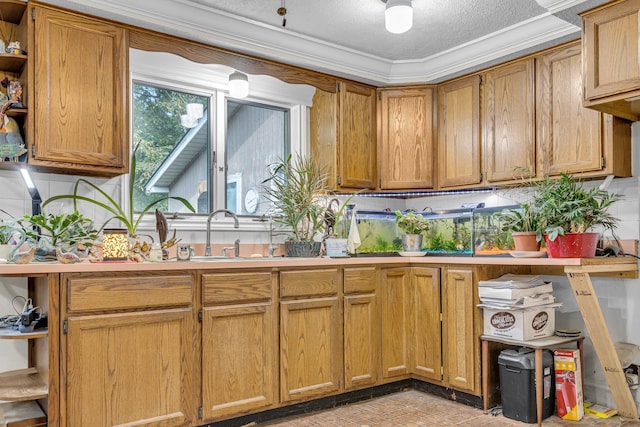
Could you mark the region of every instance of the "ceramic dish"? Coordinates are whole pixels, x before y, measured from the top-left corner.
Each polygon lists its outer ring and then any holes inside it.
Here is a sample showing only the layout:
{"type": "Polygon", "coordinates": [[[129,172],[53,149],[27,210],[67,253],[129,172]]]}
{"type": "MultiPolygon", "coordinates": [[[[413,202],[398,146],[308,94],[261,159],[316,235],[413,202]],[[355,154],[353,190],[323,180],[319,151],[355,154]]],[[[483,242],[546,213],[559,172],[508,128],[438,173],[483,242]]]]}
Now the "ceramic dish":
{"type": "Polygon", "coordinates": [[[416,257],[425,256],[426,254],[426,252],[418,251],[401,251],[399,252],[398,252],[400,256],[409,257],[416,257]]]}
{"type": "Polygon", "coordinates": [[[516,258],[537,258],[544,257],[547,253],[543,251],[512,251],[511,250],[510,255],[516,258]]]}

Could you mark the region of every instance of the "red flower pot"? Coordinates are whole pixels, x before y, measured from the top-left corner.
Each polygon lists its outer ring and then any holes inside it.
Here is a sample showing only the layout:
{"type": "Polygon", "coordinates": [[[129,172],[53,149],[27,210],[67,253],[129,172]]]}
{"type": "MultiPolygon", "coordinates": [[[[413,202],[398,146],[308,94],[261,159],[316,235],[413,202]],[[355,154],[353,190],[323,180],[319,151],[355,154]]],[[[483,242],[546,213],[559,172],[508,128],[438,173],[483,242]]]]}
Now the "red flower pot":
{"type": "Polygon", "coordinates": [[[558,235],[554,241],[550,240],[546,234],[544,237],[548,256],[554,258],[590,258],[595,256],[596,249],[600,234],[598,233],[566,233],[564,236],[558,235]]]}

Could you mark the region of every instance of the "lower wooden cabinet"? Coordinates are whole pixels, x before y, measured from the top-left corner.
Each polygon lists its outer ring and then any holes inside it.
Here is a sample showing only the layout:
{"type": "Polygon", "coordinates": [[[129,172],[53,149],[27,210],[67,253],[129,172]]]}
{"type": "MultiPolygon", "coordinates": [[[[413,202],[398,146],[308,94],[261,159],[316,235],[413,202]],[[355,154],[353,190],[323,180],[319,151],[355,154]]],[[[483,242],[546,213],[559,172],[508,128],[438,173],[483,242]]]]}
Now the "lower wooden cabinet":
{"type": "Polygon", "coordinates": [[[480,396],[479,336],[482,332],[482,319],[477,297],[477,281],[503,274],[501,266],[414,266],[384,267],[355,265],[351,266],[280,270],[276,269],[224,270],[212,272],[174,272],[112,273],[107,278],[94,273],[61,274],[61,315],[64,332],[61,341],[61,426],[109,426],[113,425],[166,426],[194,426],[408,378],[415,378],[480,396]]]}
{"type": "Polygon", "coordinates": [[[62,424],[69,427],[126,425],[147,426],[181,426],[194,424],[197,414],[193,382],[193,375],[197,353],[194,349],[194,338],[197,334],[193,298],[194,283],[190,274],[165,274],[156,275],[114,274],[109,277],[97,277],[91,274],[77,274],[63,275],[62,283],[64,307],[67,311],[63,327],[65,332],[61,380],[62,424]]]}
{"type": "Polygon", "coordinates": [[[442,282],[441,287],[443,307],[443,322],[442,333],[444,364],[444,381],[451,387],[479,395],[479,384],[477,380],[479,369],[478,337],[475,328],[476,321],[474,315],[477,309],[477,285],[474,280],[474,271],[470,268],[451,267],[442,269],[442,282]]]}
{"type": "Polygon", "coordinates": [[[269,271],[203,274],[202,279],[203,310],[202,319],[202,414],[203,420],[218,419],[241,415],[249,412],[268,408],[278,402],[277,393],[277,351],[278,345],[276,314],[274,303],[274,293],[277,287],[277,276],[269,271]]]}
{"type": "Polygon", "coordinates": [[[441,381],[443,373],[442,368],[443,364],[442,357],[441,335],[442,321],[440,282],[440,269],[431,267],[413,267],[409,288],[408,297],[409,347],[408,345],[410,369],[411,374],[421,379],[441,381]]]}
{"type": "Polygon", "coordinates": [[[285,271],[280,273],[280,396],[282,403],[301,401],[336,393],[341,390],[343,373],[342,314],[339,292],[340,277],[337,268],[326,269],[285,271]]]}
{"type": "Polygon", "coordinates": [[[408,349],[408,303],[409,284],[411,268],[407,267],[399,267],[395,268],[384,268],[380,270],[379,290],[381,310],[381,341],[382,379],[391,379],[406,376],[409,372],[408,349]]]}
{"type": "Polygon", "coordinates": [[[378,378],[379,330],[379,319],[377,305],[376,286],[377,278],[376,267],[371,267],[344,268],[343,273],[344,299],[343,311],[344,345],[344,378],[346,391],[376,385],[378,378]]]}

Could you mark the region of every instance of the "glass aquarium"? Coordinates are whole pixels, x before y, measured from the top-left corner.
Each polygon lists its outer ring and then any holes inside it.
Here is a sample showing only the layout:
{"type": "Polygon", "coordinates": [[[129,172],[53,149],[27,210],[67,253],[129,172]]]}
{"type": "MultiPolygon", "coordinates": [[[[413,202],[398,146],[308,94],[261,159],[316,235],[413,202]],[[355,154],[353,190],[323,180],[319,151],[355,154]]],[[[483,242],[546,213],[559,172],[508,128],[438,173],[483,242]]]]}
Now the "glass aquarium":
{"type": "MultiPolygon", "coordinates": [[[[429,224],[429,228],[424,234],[422,249],[428,255],[466,256],[495,256],[508,255],[514,248],[511,233],[501,231],[500,211],[519,207],[515,205],[489,208],[475,208],[420,212],[416,212],[424,217],[429,224]]],[[[358,255],[393,255],[402,250],[402,237],[404,233],[397,227],[395,222],[396,214],[391,211],[356,210],[356,221],[361,242],[361,246],[357,250],[358,255]]]]}
{"type": "Polygon", "coordinates": [[[474,256],[486,256],[507,255],[515,249],[513,239],[510,231],[501,231],[502,227],[502,223],[500,213],[506,210],[519,208],[519,205],[504,206],[488,208],[482,208],[474,209],[473,216],[474,256]]]}
{"type": "Polygon", "coordinates": [[[361,242],[360,246],[357,250],[357,254],[367,254],[390,255],[402,250],[402,240],[395,222],[396,216],[394,212],[386,211],[360,210],[356,210],[356,221],[361,242]]]}

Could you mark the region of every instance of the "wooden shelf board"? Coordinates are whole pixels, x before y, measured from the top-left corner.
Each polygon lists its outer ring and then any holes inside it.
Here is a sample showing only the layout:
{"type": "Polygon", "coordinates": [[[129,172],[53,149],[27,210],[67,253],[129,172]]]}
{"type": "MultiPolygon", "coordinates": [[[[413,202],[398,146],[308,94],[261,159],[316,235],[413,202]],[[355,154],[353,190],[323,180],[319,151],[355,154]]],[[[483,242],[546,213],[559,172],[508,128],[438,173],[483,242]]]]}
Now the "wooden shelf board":
{"type": "Polygon", "coordinates": [[[36,368],[25,369],[0,373],[0,400],[13,401],[25,401],[46,398],[48,394],[48,385],[36,368]]]}
{"type": "Polygon", "coordinates": [[[24,333],[17,330],[10,328],[0,328],[0,339],[33,339],[46,337],[48,334],[48,329],[40,329],[34,332],[24,333]]]}
{"type": "Polygon", "coordinates": [[[20,72],[26,63],[27,61],[27,55],[17,54],[0,53],[0,67],[3,71],[14,72],[20,72]]]}
{"type": "Polygon", "coordinates": [[[2,18],[4,21],[16,24],[20,23],[21,20],[27,5],[27,2],[22,0],[4,0],[0,2],[0,10],[2,18]]]}
{"type": "Polygon", "coordinates": [[[11,108],[6,111],[6,115],[11,117],[15,117],[22,116],[26,115],[27,111],[27,109],[25,108],[11,108]]]}

